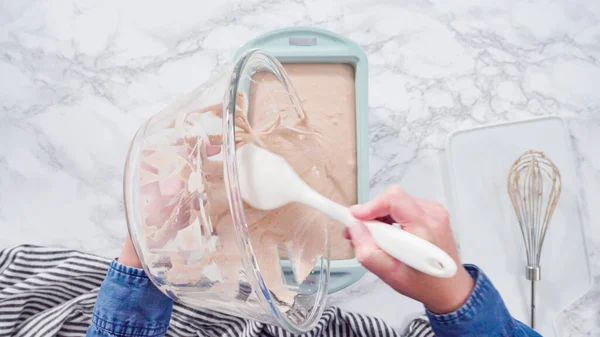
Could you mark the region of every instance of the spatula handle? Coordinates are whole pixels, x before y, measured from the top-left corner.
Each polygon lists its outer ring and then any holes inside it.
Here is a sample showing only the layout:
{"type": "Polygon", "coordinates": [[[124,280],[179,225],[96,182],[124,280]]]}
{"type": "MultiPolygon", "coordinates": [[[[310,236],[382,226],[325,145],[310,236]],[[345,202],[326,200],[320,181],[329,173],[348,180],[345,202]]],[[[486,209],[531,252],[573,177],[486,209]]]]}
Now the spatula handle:
{"type": "Polygon", "coordinates": [[[381,249],[391,256],[409,266],[424,273],[437,277],[444,278],[448,278],[454,276],[457,270],[457,266],[455,262],[448,254],[438,247],[428,241],[406,231],[378,221],[368,221],[364,222],[375,242],[381,249]]]}
{"type": "MultiPolygon", "coordinates": [[[[369,230],[375,242],[380,248],[391,256],[411,267],[422,272],[436,277],[447,278],[454,276],[457,270],[457,266],[454,260],[443,250],[428,241],[394,226],[377,221],[366,221],[364,223],[369,230]]],[[[349,226],[359,221],[351,213],[349,209],[326,198],[308,187],[302,197],[299,201],[317,209],[345,225],[349,226]]]]}

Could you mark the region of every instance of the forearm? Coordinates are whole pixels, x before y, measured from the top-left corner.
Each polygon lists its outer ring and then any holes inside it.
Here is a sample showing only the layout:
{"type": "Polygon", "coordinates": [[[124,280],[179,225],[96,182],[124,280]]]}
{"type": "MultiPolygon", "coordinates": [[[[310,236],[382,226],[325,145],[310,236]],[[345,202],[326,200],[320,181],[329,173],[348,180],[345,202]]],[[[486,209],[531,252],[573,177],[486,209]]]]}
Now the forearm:
{"type": "Polygon", "coordinates": [[[431,326],[437,337],[449,337],[460,336],[464,337],[475,336],[502,337],[542,336],[515,319],[510,315],[501,297],[491,282],[481,270],[474,266],[466,265],[467,269],[469,273],[475,281],[475,286],[466,303],[457,310],[451,313],[439,315],[427,310],[427,315],[430,320],[431,326]]]}
{"type": "Polygon", "coordinates": [[[131,267],[113,260],[106,277],[99,291],[93,313],[92,322],[87,332],[87,337],[109,337],[116,336],[157,337],[165,334],[169,324],[173,304],[172,300],[158,290],[151,282],[142,269],[131,267]]]}

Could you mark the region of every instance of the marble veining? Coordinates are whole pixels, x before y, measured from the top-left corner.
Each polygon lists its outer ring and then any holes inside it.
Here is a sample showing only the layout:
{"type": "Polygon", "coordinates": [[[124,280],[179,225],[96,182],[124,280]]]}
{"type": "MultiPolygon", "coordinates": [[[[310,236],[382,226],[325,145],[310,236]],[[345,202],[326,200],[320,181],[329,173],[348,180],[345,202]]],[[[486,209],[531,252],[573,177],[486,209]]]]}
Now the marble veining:
{"type": "MultiPolygon", "coordinates": [[[[600,1],[507,1],[499,2],[467,0],[394,1],[324,0],[169,1],[9,0],[0,4],[0,229],[0,247],[26,243],[69,247],[107,256],[117,255],[125,234],[122,194],[122,172],[128,142],[142,121],[222,68],[242,43],[264,32],[285,26],[310,25],[338,32],[358,42],[368,55],[370,70],[370,150],[371,188],[373,196],[390,184],[399,184],[417,196],[445,202],[440,156],[447,133],[459,128],[542,115],[566,116],[577,155],[577,165],[584,188],[582,199],[591,262],[596,284],[600,283],[600,208],[594,206],[600,202],[600,75],[600,1]]],[[[330,300],[332,304],[382,317],[399,329],[423,309],[417,304],[397,294],[370,274],[330,300]]],[[[557,320],[562,336],[600,336],[600,288],[596,286],[571,306],[557,320]]]]}

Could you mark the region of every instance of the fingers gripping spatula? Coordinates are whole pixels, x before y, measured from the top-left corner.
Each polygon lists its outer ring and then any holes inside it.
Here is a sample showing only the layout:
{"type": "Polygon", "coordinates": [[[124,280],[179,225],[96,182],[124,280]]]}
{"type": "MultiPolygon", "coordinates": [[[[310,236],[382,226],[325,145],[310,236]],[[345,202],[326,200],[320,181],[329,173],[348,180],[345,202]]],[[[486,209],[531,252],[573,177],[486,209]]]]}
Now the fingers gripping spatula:
{"type": "MultiPolygon", "coordinates": [[[[236,150],[238,169],[238,180],[242,197],[244,201],[254,208],[262,210],[273,210],[294,202],[298,202],[315,209],[348,226],[359,221],[351,213],[349,209],[323,196],[314,190],[302,180],[284,158],[265,149],[252,144],[247,144],[236,150]]],[[[401,229],[378,221],[363,221],[375,242],[381,249],[394,258],[411,267],[422,272],[436,277],[447,278],[454,276],[457,270],[456,264],[452,258],[440,248],[425,240],[401,229]]]]}

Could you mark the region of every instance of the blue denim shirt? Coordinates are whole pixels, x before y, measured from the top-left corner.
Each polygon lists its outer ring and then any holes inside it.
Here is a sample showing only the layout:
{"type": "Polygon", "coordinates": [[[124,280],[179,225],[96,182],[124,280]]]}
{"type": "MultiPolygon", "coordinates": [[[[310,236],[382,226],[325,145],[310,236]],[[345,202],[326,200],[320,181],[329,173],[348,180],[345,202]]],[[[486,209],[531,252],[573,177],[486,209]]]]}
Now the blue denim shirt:
{"type": "Polygon", "coordinates": [[[452,313],[437,315],[427,310],[426,312],[433,330],[438,337],[443,336],[453,337],[458,336],[514,337],[535,336],[542,336],[521,322],[513,318],[508,311],[500,295],[491,282],[481,269],[473,265],[465,265],[466,269],[475,281],[475,285],[471,294],[465,303],[458,309],[452,313]]]}
{"type": "MultiPolygon", "coordinates": [[[[128,267],[113,261],[98,294],[92,318],[92,322],[87,332],[87,337],[155,337],[162,336],[167,332],[173,305],[172,300],[158,290],[147,277],[143,270],[128,267]]],[[[520,322],[511,317],[499,294],[485,274],[477,266],[465,265],[468,271],[475,281],[475,287],[466,303],[455,312],[439,315],[426,311],[432,327],[437,337],[472,336],[503,337],[542,336],[520,322]]]]}

